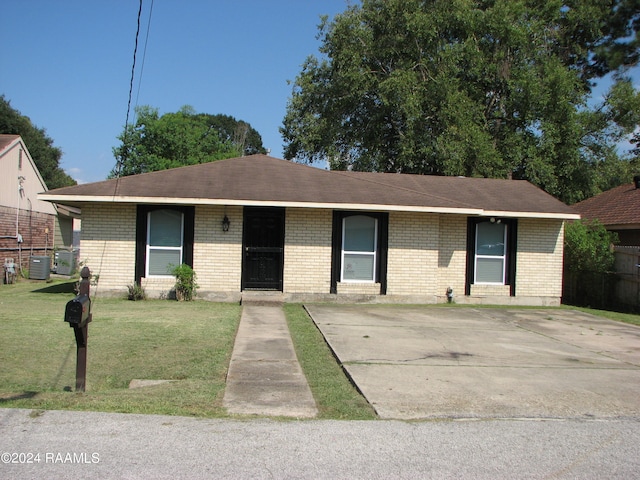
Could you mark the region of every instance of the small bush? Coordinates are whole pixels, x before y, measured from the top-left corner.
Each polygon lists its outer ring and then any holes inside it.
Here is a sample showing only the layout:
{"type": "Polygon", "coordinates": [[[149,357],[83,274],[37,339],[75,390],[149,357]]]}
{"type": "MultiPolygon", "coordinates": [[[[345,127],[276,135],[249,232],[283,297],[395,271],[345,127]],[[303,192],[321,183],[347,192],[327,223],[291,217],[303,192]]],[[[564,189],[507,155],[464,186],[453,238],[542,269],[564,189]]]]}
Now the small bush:
{"type": "Polygon", "coordinates": [[[171,274],[176,277],[175,291],[177,301],[191,301],[195,295],[198,286],[195,280],[196,275],[193,269],[188,264],[182,264],[171,269],[171,274]]]}
{"type": "Polygon", "coordinates": [[[128,285],[128,300],[137,301],[146,299],[146,293],[144,289],[141,285],[136,282],[135,281],[133,285],[128,285]]]}

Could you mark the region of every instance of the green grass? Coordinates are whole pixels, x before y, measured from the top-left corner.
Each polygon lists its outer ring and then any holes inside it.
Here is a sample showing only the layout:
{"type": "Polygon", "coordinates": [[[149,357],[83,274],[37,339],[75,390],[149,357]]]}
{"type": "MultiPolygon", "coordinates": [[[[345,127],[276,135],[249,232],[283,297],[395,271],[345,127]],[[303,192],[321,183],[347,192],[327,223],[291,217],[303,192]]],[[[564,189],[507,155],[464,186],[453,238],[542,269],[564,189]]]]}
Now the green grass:
{"type": "Polygon", "coordinates": [[[333,419],[371,419],[376,418],[375,412],[349,381],[313,322],[301,305],[287,304],[284,309],[297,356],[313,394],[319,411],[318,418],[333,419]]]}
{"type": "MultiPolygon", "coordinates": [[[[228,415],[222,405],[226,376],[241,312],[241,306],[202,301],[182,302],[163,300],[128,301],[123,299],[97,297],[92,304],[93,322],[89,324],[86,392],[75,393],[76,344],[73,330],[63,320],[65,304],[74,297],[74,282],[38,282],[23,280],[13,285],[0,285],[0,307],[3,311],[0,330],[0,407],[39,409],[85,410],[212,417],[224,417],[228,415]],[[174,380],[160,385],[136,389],[127,388],[131,379],[174,380]]],[[[375,419],[374,411],[351,384],[331,353],[322,336],[300,305],[286,305],[285,310],[296,350],[315,397],[321,418],[344,419],[375,419]]]]}
{"type": "MultiPolygon", "coordinates": [[[[180,302],[165,300],[131,301],[97,296],[92,304],[93,320],[89,327],[86,393],[75,393],[76,344],[73,331],[63,320],[65,304],[74,297],[74,281],[48,283],[22,280],[18,284],[0,286],[0,406],[33,409],[64,409],[216,417],[228,416],[222,405],[226,376],[241,312],[241,306],[202,301],[180,302]],[[136,389],[127,388],[131,379],[161,379],[174,381],[160,385],[136,389]]],[[[376,419],[374,411],[349,381],[302,305],[288,304],[284,308],[297,355],[311,388],[319,410],[319,419],[376,419]]],[[[640,316],[563,306],[616,320],[640,325],[640,316]]]]}
{"type": "Polygon", "coordinates": [[[609,311],[590,309],[591,308],[578,307],[566,305],[561,308],[565,308],[580,311],[602,317],[617,321],[631,324],[640,326],[640,315],[636,314],[624,313],[609,311]]]}
{"type": "Polygon", "coordinates": [[[0,308],[3,312],[0,326],[0,406],[39,409],[65,409],[217,417],[227,415],[222,403],[227,369],[240,316],[240,306],[201,301],[179,302],[164,300],[149,300],[140,302],[98,297],[92,304],[93,321],[89,326],[86,393],[75,393],[76,344],[73,330],[63,320],[64,306],[73,296],[73,282],[36,283],[24,280],[14,285],[0,285],[0,308]],[[173,382],[140,389],[128,389],[131,379],[165,379],[173,382]]]}

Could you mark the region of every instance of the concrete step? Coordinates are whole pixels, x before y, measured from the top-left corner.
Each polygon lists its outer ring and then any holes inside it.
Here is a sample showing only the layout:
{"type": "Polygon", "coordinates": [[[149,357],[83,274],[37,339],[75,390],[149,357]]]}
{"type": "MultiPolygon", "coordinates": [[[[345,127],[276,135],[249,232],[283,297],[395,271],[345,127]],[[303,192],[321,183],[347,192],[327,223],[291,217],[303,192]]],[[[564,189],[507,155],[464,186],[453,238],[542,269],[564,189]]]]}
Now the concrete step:
{"type": "Polygon", "coordinates": [[[282,306],[285,302],[285,297],[283,293],[279,291],[243,291],[241,297],[241,305],[246,306],[250,305],[253,306],[282,306]]]}

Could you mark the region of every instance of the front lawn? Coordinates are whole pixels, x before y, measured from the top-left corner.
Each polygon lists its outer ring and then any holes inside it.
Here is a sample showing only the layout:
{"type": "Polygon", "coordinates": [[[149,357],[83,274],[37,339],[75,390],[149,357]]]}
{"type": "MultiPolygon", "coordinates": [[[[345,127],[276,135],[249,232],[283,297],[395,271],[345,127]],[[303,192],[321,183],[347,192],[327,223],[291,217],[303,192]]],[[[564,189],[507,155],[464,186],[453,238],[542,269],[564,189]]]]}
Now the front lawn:
{"type": "MultiPolygon", "coordinates": [[[[74,297],[74,281],[41,282],[22,280],[15,285],[0,285],[0,365],[0,406],[33,409],[63,409],[215,417],[226,417],[228,412],[222,406],[226,376],[241,312],[240,305],[202,301],[180,302],[168,300],[129,301],[123,298],[101,298],[99,288],[92,304],[93,322],[89,324],[86,393],[75,393],[76,344],[73,329],[63,321],[66,303],[74,297]],[[130,390],[129,385],[132,379],[172,381],[158,385],[130,390]]],[[[312,389],[319,411],[319,418],[361,419],[376,418],[373,410],[348,380],[323,338],[301,305],[286,305],[284,308],[298,357],[312,389]]]]}
{"type": "Polygon", "coordinates": [[[0,406],[39,409],[66,409],[199,416],[208,417],[226,415],[222,405],[226,374],[241,310],[239,305],[200,301],[182,302],[163,300],[130,301],[97,296],[92,304],[93,321],[89,326],[86,393],[75,393],[76,344],[73,330],[63,320],[65,303],[74,297],[73,282],[35,282],[23,280],[13,285],[0,285],[0,366],[0,406]],[[129,383],[132,379],[173,380],[160,385],[129,390],[129,383]]]}

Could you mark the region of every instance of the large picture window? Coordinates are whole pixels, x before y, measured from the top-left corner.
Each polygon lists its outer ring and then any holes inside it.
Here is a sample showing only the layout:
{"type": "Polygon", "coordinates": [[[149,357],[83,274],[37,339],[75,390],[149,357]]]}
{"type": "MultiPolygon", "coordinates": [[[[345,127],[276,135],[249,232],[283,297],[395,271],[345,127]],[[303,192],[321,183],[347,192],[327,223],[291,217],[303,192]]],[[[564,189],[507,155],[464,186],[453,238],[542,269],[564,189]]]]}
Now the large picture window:
{"type": "Polygon", "coordinates": [[[343,218],[342,263],[341,281],[348,282],[374,282],[376,269],[377,235],[378,222],[376,218],[363,215],[356,215],[343,218]]]}
{"type": "Polygon", "coordinates": [[[182,264],[183,250],[184,214],[180,211],[168,209],[159,209],[148,212],[148,216],[147,227],[146,276],[170,276],[171,267],[182,264]]]}
{"type": "Polygon", "coordinates": [[[474,283],[495,284],[505,284],[506,262],[506,245],[507,227],[504,223],[493,221],[495,222],[484,222],[477,224],[476,230],[475,267],[475,276],[474,283]]]}

